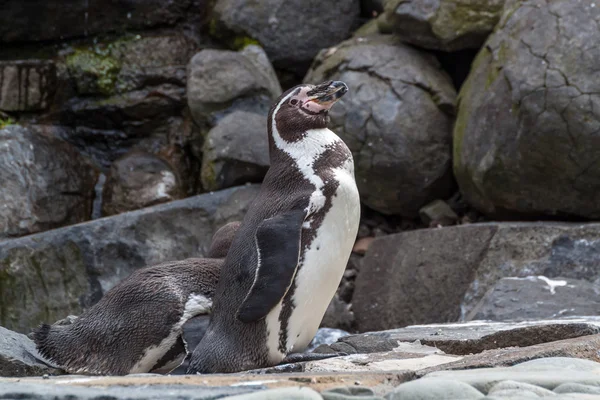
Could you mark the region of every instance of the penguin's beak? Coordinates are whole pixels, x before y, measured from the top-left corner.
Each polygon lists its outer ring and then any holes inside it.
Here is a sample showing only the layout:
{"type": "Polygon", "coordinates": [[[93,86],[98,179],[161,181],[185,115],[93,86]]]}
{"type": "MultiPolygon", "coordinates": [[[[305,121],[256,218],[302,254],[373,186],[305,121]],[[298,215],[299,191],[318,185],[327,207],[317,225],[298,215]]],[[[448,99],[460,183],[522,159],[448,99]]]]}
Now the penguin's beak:
{"type": "Polygon", "coordinates": [[[310,97],[309,102],[313,102],[319,104],[322,108],[328,109],[345,94],[347,93],[348,89],[347,85],[343,82],[339,81],[328,81],[318,85],[312,90],[307,93],[310,97]]]}

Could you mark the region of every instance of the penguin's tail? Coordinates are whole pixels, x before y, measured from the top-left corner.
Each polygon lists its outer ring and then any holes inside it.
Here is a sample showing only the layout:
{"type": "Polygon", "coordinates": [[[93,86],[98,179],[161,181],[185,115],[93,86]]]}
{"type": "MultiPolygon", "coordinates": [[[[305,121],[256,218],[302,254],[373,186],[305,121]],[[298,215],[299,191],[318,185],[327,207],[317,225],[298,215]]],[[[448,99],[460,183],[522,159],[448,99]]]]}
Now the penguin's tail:
{"type": "Polygon", "coordinates": [[[45,360],[50,362],[61,368],[66,369],[65,360],[64,358],[66,349],[63,341],[60,340],[65,327],[52,326],[48,324],[41,324],[38,328],[33,330],[33,340],[39,353],[45,360]],[[63,342],[62,347],[59,343],[63,342]]]}

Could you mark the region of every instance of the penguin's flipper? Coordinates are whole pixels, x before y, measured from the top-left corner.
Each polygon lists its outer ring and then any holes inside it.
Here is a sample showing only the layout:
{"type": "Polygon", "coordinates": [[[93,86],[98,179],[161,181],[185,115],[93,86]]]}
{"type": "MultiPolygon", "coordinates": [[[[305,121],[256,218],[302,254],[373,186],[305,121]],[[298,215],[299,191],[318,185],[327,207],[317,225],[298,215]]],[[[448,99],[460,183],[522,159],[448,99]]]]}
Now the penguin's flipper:
{"type": "Polygon", "coordinates": [[[258,263],[254,282],[247,296],[238,311],[237,317],[241,321],[246,323],[256,321],[265,317],[277,304],[284,297],[292,283],[299,261],[302,226],[306,216],[306,211],[298,209],[285,212],[263,221],[258,227],[256,237],[256,243],[258,250],[258,263]]]}

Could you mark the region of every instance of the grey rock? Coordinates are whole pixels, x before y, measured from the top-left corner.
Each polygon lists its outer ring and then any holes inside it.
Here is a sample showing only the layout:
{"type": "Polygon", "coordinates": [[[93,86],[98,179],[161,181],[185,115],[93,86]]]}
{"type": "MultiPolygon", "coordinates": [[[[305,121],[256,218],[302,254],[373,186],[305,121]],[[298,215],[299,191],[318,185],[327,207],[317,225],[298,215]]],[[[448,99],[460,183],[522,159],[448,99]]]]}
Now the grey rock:
{"type": "Polygon", "coordinates": [[[470,48],[480,48],[483,43],[499,21],[505,0],[431,0],[427,1],[411,0],[384,0],[385,16],[389,24],[393,26],[393,31],[404,41],[423,48],[446,51],[450,52],[470,48]]]}
{"type": "Polygon", "coordinates": [[[591,360],[569,357],[550,357],[546,358],[541,358],[519,363],[512,368],[518,369],[533,369],[540,370],[549,369],[549,370],[558,368],[576,371],[597,371],[600,367],[600,363],[591,360]]]}
{"type": "Polygon", "coordinates": [[[177,260],[193,257],[201,257],[207,253],[214,232],[228,222],[241,220],[258,191],[257,185],[230,189],[180,200],[27,237],[0,242],[0,324],[16,331],[27,332],[41,322],[55,321],[70,314],[80,315],[81,310],[97,302],[104,293],[136,269],[170,260],[177,260]]]}
{"type": "Polygon", "coordinates": [[[310,84],[330,79],[343,80],[349,87],[349,93],[330,111],[331,121],[330,127],[346,142],[354,155],[357,183],[363,203],[373,209],[386,214],[398,214],[408,217],[417,217],[420,207],[433,200],[450,196],[454,184],[450,169],[451,161],[451,131],[456,95],[450,79],[441,69],[433,56],[404,45],[392,36],[371,36],[363,38],[355,38],[320,52],[304,80],[310,84]]]}
{"type": "Polygon", "coordinates": [[[530,276],[522,278],[504,278],[498,281],[494,286],[484,297],[474,312],[474,319],[495,320],[495,321],[510,320],[514,321],[572,316],[600,315],[600,303],[595,301],[600,289],[598,284],[580,280],[555,278],[551,280],[543,276],[530,276]]]}
{"type": "Polygon", "coordinates": [[[9,330],[0,326],[0,376],[5,377],[13,377],[36,376],[47,374],[60,374],[61,371],[47,364],[39,354],[36,349],[34,342],[26,336],[9,330]]]}
{"type": "Polygon", "coordinates": [[[0,239],[25,235],[88,220],[91,216],[93,196],[97,173],[91,165],[69,144],[56,138],[38,133],[28,128],[16,125],[10,125],[0,131],[0,205],[0,239]]]}
{"type": "Polygon", "coordinates": [[[366,387],[354,386],[349,386],[347,387],[343,387],[331,389],[326,390],[321,392],[321,396],[322,396],[324,400],[384,400],[383,397],[378,396],[374,393],[372,389],[366,387]]]}
{"type": "Polygon", "coordinates": [[[600,387],[575,383],[565,383],[556,387],[553,391],[558,394],[576,393],[589,394],[593,394],[600,395],[600,387]]]}
{"type": "Polygon", "coordinates": [[[72,385],[41,384],[4,382],[0,388],[0,399],[49,400],[69,400],[73,399],[84,400],[210,400],[222,398],[231,398],[235,399],[237,395],[256,392],[262,392],[261,387],[203,387],[192,385],[151,385],[127,386],[118,386],[99,388],[83,387],[72,385]]]}
{"type": "Polygon", "coordinates": [[[336,44],[345,39],[350,35],[360,11],[359,0],[318,1],[286,2],[282,0],[259,0],[249,5],[243,0],[218,0],[213,11],[212,19],[215,25],[212,33],[222,39],[229,40],[233,45],[249,37],[259,42],[264,48],[270,59],[277,67],[294,70],[303,73],[319,50],[336,44]]]}
{"type": "Polygon", "coordinates": [[[54,63],[50,61],[40,60],[23,60],[21,61],[4,61],[0,62],[0,110],[5,111],[38,111],[43,110],[49,107],[56,88],[56,68],[54,63]]]}
{"type": "Polygon", "coordinates": [[[310,388],[304,387],[287,387],[285,388],[281,388],[273,389],[246,394],[227,397],[231,400],[278,400],[282,399],[297,400],[323,400],[319,393],[310,388]]]}
{"type": "Polygon", "coordinates": [[[273,100],[281,94],[281,88],[273,69],[263,50],[259,46],[251,45],[238,52],[223,50],[205,49],[196,54],[189,63],[187,71],[187,93],[188,105],[197,124],[202,125],[213,125],[228,112],[238,109],[255,112],[266,115],[273,100]]]}
{"type": "Polygon", "coordinates": [[[600,53],[587,50],[586,45],[599,41],[600,8],[590,3],[583,5],[567,0],[548,1],[542,0],[507,0],[502,17],[495,32],[487,41],[475,60],[469,77],[461,89],[459,111],[454,130],[454,172],[462,193],[470,204],[490,216],[574,216],[594,219],[600,216],[600,194],[596,189],[600,174],[600,168],[595,155],[588,150],[597,146],[597,132],[600,126],[599,90],[600,82],[593,71],[600,61],[600,53]]]}
{"type": "Polygon", "coordinates": [[[446,202],[438,199],[426,205],[419,210],[419,215],[423,223],[431,227],[453,225],[458,221],[458,216],[446,202]]]}
{"type": "Polygon", "coordinates": [[[55,0],[51,1],[37,0],[28,2],[26,7],[19,3],[6,3],[0,18],[0,42],[44,41],[86,36],[107,32],[120,32],[130,29],[136,30],[149,28],[161,25],[173,25],[188,15],[190,6],[196,7],[198,13],[202,12],[202,1],[185,0],[170,2],[166,2],[159,0],[144,1],[140,0],[107,3],[101,0],[89,0],[85,2],[72,2],[68,8],[61,7],[65,4],[55,0]]]}
{"type": "Polygon", "coordinates": [[[267,129],[267,120],[266,116],[244,111],[235,111],[223,118],[208,134],[205,141],[202,162],[202,186],[204,190],[217,190],[249,182],[261,182],[270,165],[267,129]]]}
{"type": "MultiPolygon", "coordinates": [[[[376,238],[363,258],[360,271],[356,279],[352,305],[359,331],[375,331],[417,324],[462,320],[472,320],[477,312],[480,301],[499,279],[506,277],[544,276],[552,280],[558,278],[582,280],[592,283],[600,281],[600,224],[536,223],[482,223],[412,231],[376,238]],[[461,253],[457,255],[456,248],[461,248],[461,253]]],[[[558,305],[553,314],[559,315],[564,308],[558,305]]]]}
{"type": "Polygon", "coordinates": [[[470,385],[484,393],[488,393],[494,386],[500,382],[509,380],[539,386],[546,389],[551,390],[564,383],[576,383],[596,386],[600,386],[600,380],[598,377],[598,371],[600,371],[600,363],[596,363],[597,367],[592,370],[581,370],[557,366],[550,368],[542,364],[541,366],[531,365],[523,366],[491,368],[485,368],[457,371],[443,371],[433,372],[425,376],[423,380],[434,379],[447,379],[466,383],[470,385]]]}
{"type": "Polygon", "coordinates": [[[355,323],[355,317],[350,305],[340,299],[338,294],[336,293],[332,299],[326,311],[320,324],[321,327],[333,328],[345,330],[352,330],[355,323]]]}
{"type": "Polygon", "coordinates": [[[348,332],[340,329],[328,328],[319,328],[315,336],[307,348],[305,352],[309,352],[322,345],[329,345],[334,343],[338,341],[342,337],[350,335],[348,332]]]}
{"type": "Polygon", "coordinates": [[[113,163],[103,188],[103,196],[102,209],[105,216],[117,214],[179,199],[183,197],[183,192],[177,175],[167,162],[151,154],[134,150],[113,163]]]}
{"type": "Polygon", "coordinates": [[[466,400],[471,399],[479,399],[485,397],[482,393],[466,383],[461,382],[448,379],[421,379],[404,383],[400,385],[385,397],[388,400],[402,400],[406,399],[415,400],[427,400],[462,399],[466,400]]]}
{"type": "Polygon", "coordinates": [[[510,394],[525,395],[529,396],[529,392],[533,397],[539,397],[552,396],[555,394],[547,389],[527,383],[507,380],[498,383],[491,388],[488,393],[491,395],[500,396],[510,391],[512,393],[510,394]],[[517,392],[527,392],[528,394],[523,393],[523,394],[517,392]]]}
{"type": "Polygon", "coordinates": [[[401,344],[408,343],[416,343],[437,348],[448,354],[465,355],[482,352],[486,350],[514,347],[522,347],[596,334],[600,333],[600,319],[592,317],[578,319],[548,320],[531,321],[516,323],[487,322],[479,321],[468,323],[417,325],[403,328],[345,336],[340,338],[337,343],[317,348],[314,352],[327,352],[342,351],[350,354],[392,351],[401,344]]]}

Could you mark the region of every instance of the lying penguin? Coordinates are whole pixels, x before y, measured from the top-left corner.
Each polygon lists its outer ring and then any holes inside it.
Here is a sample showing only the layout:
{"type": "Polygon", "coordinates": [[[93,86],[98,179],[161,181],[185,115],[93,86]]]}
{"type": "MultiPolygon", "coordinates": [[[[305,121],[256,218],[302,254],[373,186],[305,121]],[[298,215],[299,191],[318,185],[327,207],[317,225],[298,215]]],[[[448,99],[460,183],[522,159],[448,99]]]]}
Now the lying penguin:
{"type": "Polygon", "coordinates": [[[178,367],[183,361],[188,352],[187,346],[182,334],[183,325],[190,319],[200,314],[209,314],[212,304],[212,298],[224,259],[240,222],[232,222],[219,229],[213,237],[207,258],[193,258],[165,263],[137,270],[106,293],[101,300],[68,325],[42,325],[34,331],[33,338],[41,355],[49,361],[70,373],[78,374],[121,375],[146,372],[167,373],[178,367]]]}

